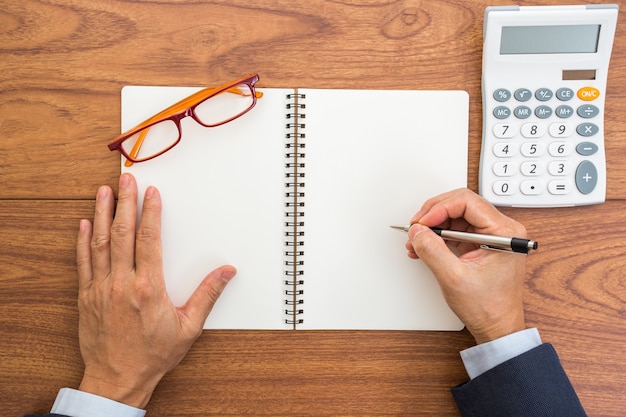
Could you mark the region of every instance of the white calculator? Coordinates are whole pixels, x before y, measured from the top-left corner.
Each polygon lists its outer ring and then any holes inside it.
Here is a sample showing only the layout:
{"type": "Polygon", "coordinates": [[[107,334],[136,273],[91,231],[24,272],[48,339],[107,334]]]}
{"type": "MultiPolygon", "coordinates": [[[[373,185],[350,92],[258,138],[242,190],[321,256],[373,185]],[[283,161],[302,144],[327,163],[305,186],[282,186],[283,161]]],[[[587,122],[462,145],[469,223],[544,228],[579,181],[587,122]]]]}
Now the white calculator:
{"type": "Polygon", "coordinates": [[[483,134],[479,178],[479,193],[490,202],[499,206],[532,207],[552,207],[596,204],[605,202],[606,186],[606,168],[604,138],[604,110],[608,69],[618,14],[618,5],[489,7],[485,11],[482,90],[483,108],[483,134]]]}

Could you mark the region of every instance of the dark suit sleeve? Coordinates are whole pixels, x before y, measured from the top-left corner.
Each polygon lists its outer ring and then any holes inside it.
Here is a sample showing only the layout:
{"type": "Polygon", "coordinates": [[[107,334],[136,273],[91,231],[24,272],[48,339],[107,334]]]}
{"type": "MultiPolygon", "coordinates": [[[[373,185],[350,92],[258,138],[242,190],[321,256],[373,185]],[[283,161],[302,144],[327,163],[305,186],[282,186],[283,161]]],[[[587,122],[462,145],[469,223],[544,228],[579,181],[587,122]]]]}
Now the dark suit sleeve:
{"type": "Polygon", "coordinates": [[[511,359],[467,382],[452,389],[452,393],[463,417],[539,416],[562,417],[574,417],[587,416],[568,378],[552,345],[543,344],[521,355],[511,359]]]}

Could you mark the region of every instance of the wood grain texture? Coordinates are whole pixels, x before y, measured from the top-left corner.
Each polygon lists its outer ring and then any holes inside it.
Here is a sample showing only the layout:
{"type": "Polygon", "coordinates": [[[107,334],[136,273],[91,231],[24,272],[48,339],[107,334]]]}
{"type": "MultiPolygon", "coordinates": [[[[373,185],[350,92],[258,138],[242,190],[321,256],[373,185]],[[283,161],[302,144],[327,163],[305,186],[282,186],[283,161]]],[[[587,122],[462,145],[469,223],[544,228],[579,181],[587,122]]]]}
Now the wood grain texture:
{"type": "MultiPolygon", "coordinates": [[[[251,71],[260,72],[262,87],[280,87],[422,89],[462,89],[470,92],[470,155],[469,186],[476,190],[482,119],[480,87],[483,12],[486,5],[509,3],[456,0],[443,1],[377,0],[291,2],[287,0],[200,2],[174,1],[168,2],[102,1],[82,2],[22,0],[7,0],[0,14],[0,92],[0,164],[3,183],[0,198],[88,198],[100,182],[116,183],[118,155],[109,152],[105,144],[120,131],[120,87],[130,84],[171,85],[213,85],[251,71]]],[[[626,66],[624,25],[618,25],[607,90],[606,135],[609,198],[626,198],[625,148],[621,145],[620,132],[626,131],[626,87],[620,77],[626,66]]]]}
{"type": "MultiPolygon", "coordinates": [[[[77,385],[83,373],[77,337],[75,238],[79,218],[92,216],[94,195],[99,184],[116,185],[120,158],[104,146],[120,129],[120,88],[125,85],[213,85],[252,71],[260,72],[262,87],[411,89],[464,89],[470,93],[469,186],[476,191],[482,122],[480,81],[483,13],[485,6],[511,3],[507,1],[423,0],[315,0],[143,1],[5,0],[0,15],[0,300],[0,400],[3,416],[48,411],[59,387],[77,385]]],[[[149,407],[149,416],[262,415],[272,416],[379,415],[458,416],[449,389],[467,378],[457,352],[473,343],[468,332],[339,332],[205,331],[183,363],[162,381],[149,407]]],[[[624,350],[626,345],[625,276],[626,227],[623,220],[626,203],[626,150],[622,137],[626,127],[626,28],[623,15],[626,3],[618,0],[621,7],[606,95],[607,203],[591,207],[541,210],[503,209],[527,226],[530,236],[541,243],[540,251],[528,257],[526,308],[528,326],[539,326],[543,339],[553,343],[590,416],[623,416],[626,409],[624,350]]]]}
{"type": "MultiPolygon", "coordinates": [[[[457,351],[473,344],[468,332],[375,332],[205,331],[183,363],[163,380],[149,406],[150,415],[186,416],[195,415],[312,415],[458,415],[448,389],[466,379],[457,351]]],[[[616,201],[594,207],[534,211],[509,209],[504,211],[528,226],[529,235],[540,242],[541,249],[528,258],[526,309],[528,325],[540,327],[543,339],[553,343],[590,416],[620,416],[626,406],[623,384],[626,367],[623,360],[625,304],[624,252],[626,248],[626,226],[611,215],[626,209],[626,202],[616,201]],[[606,230],[612,230],[608,240],[606,230]]],[[[0,395],[10,416],[25,411],[47,411],[59,386],[77,386],[83,369],[77,345],[76,276],[74,265],[75,232],[79,218],[90,217],[94,203],[85,201],[0,201],[0,226],[3,238],[0,248],[0,341],[3,366],[0,370],[0,395]]]]}

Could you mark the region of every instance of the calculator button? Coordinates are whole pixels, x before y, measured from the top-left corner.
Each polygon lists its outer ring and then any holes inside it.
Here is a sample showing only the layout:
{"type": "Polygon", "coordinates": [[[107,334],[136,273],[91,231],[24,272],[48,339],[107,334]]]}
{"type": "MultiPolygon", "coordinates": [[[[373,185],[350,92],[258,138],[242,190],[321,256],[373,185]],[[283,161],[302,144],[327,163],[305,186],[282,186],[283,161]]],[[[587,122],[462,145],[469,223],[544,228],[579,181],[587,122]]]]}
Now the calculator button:
{"type": "Polygon", "coordinates": [[[513,195],[516,189],[516,183],[511,181],[498,181],[496,182],[495,182],[492,188],[494,193],[497,195],[513,195]]]}
{"type": "Polygon", "coordinates": [[[525,119],[531,116],[532,112],[530,108],[526,106],[519,106],[515,108],[513,112],[515,116],[519,119],[525,119]]]}
{"type": "Polygon", "coordinates": [[[577,110],[577,113],[580,117],[585,118],[592,118],[598,115],[599,111],[598,107],[591,105],[582,105],[584,106],[580,106],[577,110]]]}
{"type": "Polygon", "coordinates": [[[568,118],[574,114],[574,111],[572,107],[567,105],[560,105],[562,106],[558,106],[555,110],[555,115],[560,118],[568,118]]]}
{"type": "Polygon", "coordinates": [[[509,108],[504,106],[497,106],[493,111],[493,115],[498,119],[505,119],[509,117],[511,112],[509,108]]]}
{"type": "Polygon", "coordinates": [[[514,165],[509,162],[498,162],[494,164],[493,169],[494,175],[502,177],[511,176],[515,173],[516,169],[515,169],[514,165]]]}
{"type": "Polygon", "coordinates": [[[567,142],[551,142],[548,148],[550,155],[557,157],[566,156],[570,155],[573,147],[571,143],[567,142]]]}
{"type": "Polygon", "coordinates": [[[551,175],[556,176],[563,176],[571,174],[571,165],[568,161],[562,160],[564,161],[552,161],[548,167],[548,171],[551,175]]]}
{"type": "Polygon", "coordinates": [[[553,91],[547,88],[541,88],[537,90],[536,89],[535,95],[536,99],[540,101],[546,101],[550,100],[553,96],[553,91]]]}
{"type": "Polygon", "coordinates": [[[551,137],[561,138],[568,137],[572,134],[574,130],[573,126],[569,123],[554,123],[549,126],[549,133],[551,137]]]}
{"type": "Polygon", "coordinates": [[[577,133],[582,136],[587,137],[593,136],[599,132],[599,127],[596,125],[592,123],[583,123],[579,125],[578,125],[576,129],[577,133]]]}
{"type": "Polygon", "coordinates": [[[542,193],[545,187],[543,183],[540,181],[523,181],[520,186],[520,190],[523,194],[528,195],[537,195],[542,193]]]}
{"type": "Polygon", "coordinates": [[[571,181],[567,180],[552,180],[548,185],[548,189],[551,194],[558,195],[564,195],[569,193],[573,189],[571,181]]]}
{"type": "Polygon", "coordinates": [[[509,100],[511,95],[510,91],[506,89],[501,88],[494,91],[493,96],[496,101],[501,102],[505,102],[509,100]]]}
{"type": "Polygon", "coordinates": [[[505,142],[499,142],[501,143],[496,143],[493,148],[493,152],[495,156],[500,157],[511,157],[516,154],[516,150],[514,146],[512,144],[505,142]]]}
{"type": "Polygon", "coordinates": [[[514,93],[514,96],[517,101],[524,102],[528,101],[532,96],[532,92],[528,89],[524,88],[519,88],[521,89],[517,89],[514,93]]]}
{"type": "Polygon", "coordinates": [[[505,123],[501,123],[495,125],[493,129],[494,136],[498,138],[511,138],[517,135],[517,128],[513,125],[505,123]]]}
{"type": "Polygon", "coordinates": [[[541,105],[536,108],[534,113],[538,118],[543,119],[549,118],[552,114],[552,108],[548,106],[544,105],[541,105]]]}
{"type": "Polygon", "coordinates": [[[544,125],[535,123],[525,123],[521,128],[521,132],[523,136],[527,138],[540,137],[545,134],[545,129],[544,125]]]}
{"type": "Polygon", "coordinates": [[[598,147],[595,143],[589,142],[582,142],[576,146],[576,149],[577,153],[583,156],[589,156],[594,154],[598,151],[598,147]]]}
{"type": "Polygon", "coordinates": [[[520,168],[520,172],[525,176],[536,176],[543,175],[545,170],[545,164],[539,161],[533,161],[531,162],[524,162],[520,168]]]}
{"type": "Polygon", "coordinates": [[[532,142],[526,142],[521,145],[520,150],[521,154],[526,157],[537,157],[542,156],[545,152],[545,147],[542,143],[532,142]]]}
{"type": "Polygon", "coordinates": [[[586,160],[581,162],[578,166],[576,170],[575,178],[577,187],[579,191],[583,194],[587,194],[591,193],[597,184],[597,171],[595,165],[591,162],[586,160]]]}
{"type": "Polygon", "coordinates": [[[597,88],[593,87],[583,87],[577,91],[577,95],[579,99],[586,101],[592,101],[596,99],[600,96],[600,92],[597,88]]]}
{"type": "Polygon", "coordinates": [[[568,101],[574,97],[574,92],[572,89],[568,88],[561,88],[557,90],[556,95],[557,98],[562,101],[568,101]]]}

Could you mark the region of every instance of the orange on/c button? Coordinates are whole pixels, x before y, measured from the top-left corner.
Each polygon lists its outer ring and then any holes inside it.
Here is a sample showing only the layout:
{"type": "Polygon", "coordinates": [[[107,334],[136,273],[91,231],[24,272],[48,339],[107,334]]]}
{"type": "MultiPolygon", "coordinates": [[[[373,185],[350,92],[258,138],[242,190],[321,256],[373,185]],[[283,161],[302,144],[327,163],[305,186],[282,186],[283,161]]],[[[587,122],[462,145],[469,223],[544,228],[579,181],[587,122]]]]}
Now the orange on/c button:
{"type": "Polygon", "coordinates": [[[579,99],[586,101],[592,101],[596,99],[600,96],[600,92],[597,88],[593,87],[583,87],[577,91],[577,95],[579,99]]]}

